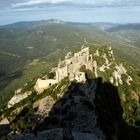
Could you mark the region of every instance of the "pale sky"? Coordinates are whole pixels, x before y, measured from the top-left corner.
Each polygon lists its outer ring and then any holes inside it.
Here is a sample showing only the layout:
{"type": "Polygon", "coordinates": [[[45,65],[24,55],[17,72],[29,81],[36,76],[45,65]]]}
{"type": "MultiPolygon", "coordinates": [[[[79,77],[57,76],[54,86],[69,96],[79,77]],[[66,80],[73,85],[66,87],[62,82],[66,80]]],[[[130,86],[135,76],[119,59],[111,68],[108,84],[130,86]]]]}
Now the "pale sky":
{"type": "Polygon", "coordinates": [[[58,19],[66,21],[81,22],[103,22],[124,23],[140,23],[140,0],[0,0],[0,25],[1,25],[22,21],[42,20],[53,19],[58,19]]]}

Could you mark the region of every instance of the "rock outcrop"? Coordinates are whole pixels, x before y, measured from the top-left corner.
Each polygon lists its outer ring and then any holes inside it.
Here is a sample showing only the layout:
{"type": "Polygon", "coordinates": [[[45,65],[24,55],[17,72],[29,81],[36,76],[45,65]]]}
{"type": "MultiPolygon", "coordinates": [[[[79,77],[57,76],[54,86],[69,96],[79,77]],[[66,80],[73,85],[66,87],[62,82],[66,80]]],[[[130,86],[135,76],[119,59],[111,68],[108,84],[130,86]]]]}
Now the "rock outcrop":
{"type": "Polygon", "coordinates": [[[10,108],[21,101],[26,98],[33,93],[31,92],[33,91],[26,91],[26,92],[22,94],[22,93],[15,94],[10,100],[8,103],[8,108],[10,108]]]}
{"type": "MultiPolygon", "coordinates": [[[[115,58],[114,57],[113,51],[111,47],[111,46],[106,47],[108,48],[101,49],[101,53],[98,47],[96,51],[94,54],[93,60],[95,56],[97,60],[94,60],[94,62],[97,61],[95,66],[95,63],[93,63],[95,69],[94,69],[96,77],[98,77],[100,72],[104,73],[108,73],[110,74],[106,76],[109,77],[109,81],[113,84],[115,84],[117,86],[121,85],[125,83],[128,83],[126,84],[131,85],[131,81],[133,80],[131,76],[128,74],[126,69],[122,63],[116,62],[115,58]],[[122,78],[125,77],[125,79],[122,78]]],[[[103,76],[100,73],[101,77],[103,76]]]]}
{"type": "Polygon", "coordinates": [[[37,111],[34,113],[43,117],[48,116],[48,114],[52,108],[56,101],[50,96],[48,96],[44,98],[37,101],[33,104],[33,108],[37,108],[37,111]]]}

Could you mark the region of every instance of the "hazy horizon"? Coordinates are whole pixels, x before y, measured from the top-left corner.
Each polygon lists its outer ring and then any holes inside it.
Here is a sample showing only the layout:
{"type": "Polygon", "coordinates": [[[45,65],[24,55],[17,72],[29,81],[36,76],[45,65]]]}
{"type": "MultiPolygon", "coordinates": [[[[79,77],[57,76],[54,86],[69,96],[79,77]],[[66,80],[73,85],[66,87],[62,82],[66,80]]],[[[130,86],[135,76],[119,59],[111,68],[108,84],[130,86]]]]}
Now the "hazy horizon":
{"type": "Polygon", "coordinates": [[[5,24],[0,24],[0,26],[5,26],[15,24],[29,22],[35,22],[44,21],[55,20],[59,20],[65,23],[70,22],[71,23],[75,23],[88,24],[93,24],[91,23],[95,24],[97,23],[97,24],[101,23],[112,24],[124,25],[131,24],[140,24],[140,22],[130,22],[126,23],[112,22],[104,21],[96,22],[98,21],[92,22],[87,22],[73,21],[69,21],[57,19],[52,19],[54,18],[50,19],[52,18],[48,19],[41,20],[43,19],[37,20],[28,20],[13,22],[5,24]]]}
{"type": "Polygon", "coordinates": [[[76,22],[89,23],[94,22],[100,22],[119,23],[123,23],[121,24],[130,23],[140,23],[140,1],[138,0],[85,0],[87,1],[81,0],[76,0],[78,1],[70,0],[7,0],[3,1],[0,1],[0,17],[1,15],[0,25],[4,25],[13,23],[17,22],[30,21],[44,20],[53,19],[57,19],[65,21],[76,22]]]}

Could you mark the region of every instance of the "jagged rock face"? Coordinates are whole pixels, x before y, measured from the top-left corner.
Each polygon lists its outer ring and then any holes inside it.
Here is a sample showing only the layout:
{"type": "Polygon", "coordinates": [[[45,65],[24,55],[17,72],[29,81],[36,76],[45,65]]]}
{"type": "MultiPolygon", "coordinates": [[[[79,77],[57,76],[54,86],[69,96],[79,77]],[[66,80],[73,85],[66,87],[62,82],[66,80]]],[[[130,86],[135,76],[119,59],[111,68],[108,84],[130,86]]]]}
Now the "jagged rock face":
{"type": "Polygon", "coordinates": [[[33,108],[37,108],[37,110],[35,114],[39,115],[45,117],[43,116],[48,116],[48,114],[52,108],[56,101],[50,96],[48,96],[44,98],[37,101],[33,104],[33,108]]]}
{"type": "Polygon", "coordinates": [[[130,83],[132,80],[131,76],[127,74],[127,70],[124,68],[123,64],[118,64],[120,65],[115,64],[118,66],[116,66],[114,71],[112,75],[114,76],[115,85],[118,86],[119,86],[120,83],[122,86],[123,82],[125,82],[129,85],[131,85],[131,83],[130,83]],[[128,78],[124,81],[122,79],[122,75],[124,75],[128,78]]]}
{"type": "Polygon", "coordinates": [[[100,138],[95,134],[84,132],[83,133],[77,132],[71,132],[69,135],[69,131],[66,130],[61,128],[56,128],[58,129],[54,129],[43,131],[44,132],[39,132],[37,136],[36,136],[32,134],[28,134],[18,137],[16,137],[12,140],[102,140],[102,138],[100,138]]]}
{"type": "MultiPolygon", "coordinates": [[[[125,83],[128,83],[126,84],[131,85],[131,81],[133,80],[131,76],[127,73],[127,70],[122,63],[119,63],[115,60],[112,48],[113,47],[109,46],[108,47],[103,49],[99,48],[98,47],[96,51],[95,51],[93,59],[96,59],[93,61],[96,61],[96,66],[93,62],[94,66],[94,69],[96,68],[96,72],[95,69],[94,71],[95,75],[103,77],[101,76],[106,73],[108,73],[110,74],[106,76],[110,77],[108,78],[111,83],[117,86],[121,85],[125,83]],[[123,78],[124,75],[126,77],[125,82],[123,78]],[[102,74],[97,74],[101,72],[102,74]]],[[[106,78],[105,80],[107,80],[106,78]]]]}
{"type": "MultiPolygon", "coordinates": [[[[103,133],[98,126],[97,119],[96,111],[96,107],[94,103],[95,97],[96,82],[94,80],[90,80],[82,84],[83,83],[72,83],[69,88],[67,92],[64,94],[62,98],[53,104],[53,108],[51,105],[51,111],[49,112],[49,116],[47,116],[43,122],[36,128],[37,132],[37,136],[30,134],[19,136],[14,137],[14,140],[29,140],[27,139],[34,140],[32,139],[39,140],[43,139],[56,140],[84,140],[88,139],[89,140],[105,140],[105,137],[103,133]]],[[[46,103],[52,100],[52,98],[51,97],[47,97],[42,100],[46,103]]],[[[38,102],[39,107],[43,103],[39,104],[38,102]]],[[[41,108],[37,110],[40,112],[41,108]]],[[[44,105],[44,109],[46,108],[44,105]]]]}
{"type": "Polygon", "coordinates": [[[102,132],[97,125],[97,116],[95,111],[95,107],[94,103],[95,95],[96,84],[95,81],[90,81],[92,82],[87,82],[84,84],[72,83],[72,84],[69,88],[68,92],[66,92],[64,96],[54,105],[50,113],[49,112],[49,117],[47,117],[43,123],[36,129],[44,130],[49,129],[49,132],[52,128],[52,131],[57,128],[65,129],[67,130],[65,131],[71,131],[67,134],[66,138],[67,137],[70,135],[74,137],[75,139],[76,140],[80,140],[84,138],[94,139],[92,138],[94,138],[98,140],[102,140],[105,139],[105,138],[102,132]]]}

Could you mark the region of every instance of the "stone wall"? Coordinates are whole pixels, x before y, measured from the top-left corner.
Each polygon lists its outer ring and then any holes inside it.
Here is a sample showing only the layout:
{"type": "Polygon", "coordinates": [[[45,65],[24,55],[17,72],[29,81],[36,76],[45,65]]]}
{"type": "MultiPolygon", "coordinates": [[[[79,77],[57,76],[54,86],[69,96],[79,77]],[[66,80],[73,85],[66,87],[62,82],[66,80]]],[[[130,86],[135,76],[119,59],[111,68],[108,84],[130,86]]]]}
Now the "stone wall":
{"type": "Polygon", "coordinates": [[[47,80],[38,79],[36,83],[35,87],[34,87],[37,92],[37,93],[41,93],[50,86],[56,83],[57,83],[57,81],[53,79],[45,79],[47,80]]]}
{"type": "Polygon", "coordinates": [[[61,68],[58,68],[56,71],[56,81],[58,82],[62,80],[63,79],[68,76],[68,66],[67,65],[61,68]]]}

